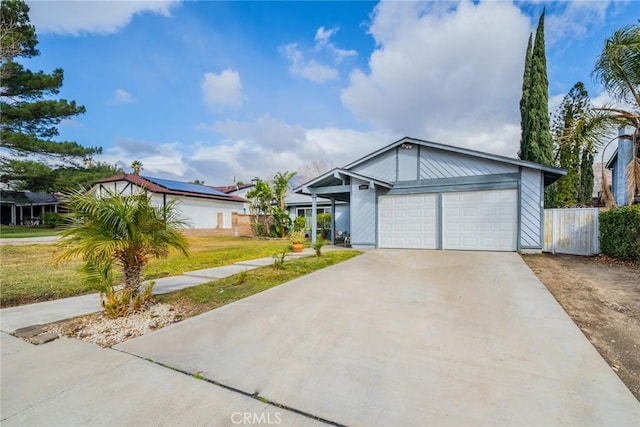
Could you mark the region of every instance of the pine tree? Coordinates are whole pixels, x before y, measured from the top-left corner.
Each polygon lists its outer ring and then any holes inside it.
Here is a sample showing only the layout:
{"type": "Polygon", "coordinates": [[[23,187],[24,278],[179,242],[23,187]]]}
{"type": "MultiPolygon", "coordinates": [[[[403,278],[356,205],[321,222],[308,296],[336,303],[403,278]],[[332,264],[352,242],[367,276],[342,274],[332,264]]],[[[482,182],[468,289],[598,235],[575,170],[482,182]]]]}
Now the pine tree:
{"type": "MultiPolygon", "coordinates": [[[[30,24],[28,13],[30,8],[21,0],[5,0],[0,3],[0,76],[2,80],[0,87],[0,147],[12,155],[38,155],[49,159],[68,160],[79,159],[101,152],[100,148],[87,148],[75,142],[53,140],[58,134],[57,126],[61,121],[85,112],[84,106],[76,105],[75,101],[59,100],[52,99],[52,95],[58,94],[63,82],[63,69],[56,69],[49,75],[42,71],[32,72],[15,61],[19,58],[31,58],[40,54],[36,47],[38,42],[34,25],[30,24]]],[[[4,169],[19,165],[19,162],[8,163],[8,159],[3,157],[1,162],[4,169]]]]}
{"type": "Polygon", "coordinates": [[[564,98],[554,119],[553,134],[556,150],[556,165],[567,169],[567,175],[561,178],[555,185],[553,201],[549,200],[548,206],[569,207],[584,205],[591,203],[593,184],[593,144],[588,136],[585,126],[590,108],[590,102],[588,94],[582,82],[577,82],[564,98]]]}
{"type": "MultiPolygon", "coordinates": [[[[553,141],[551,136],[548,109],[548,84],[544,35],[544,20],[545,12],[543,11],[540,17],[530,58],[529,64],[525,64],[525,72],[524,77],[529,79],[529,90],[522,95],[525,102],[523,117],[525,121],[522,131],[521,151],[520,155],[521,159],[551,166],[554,162],[553,151],[553,141]]],[[[527,83],[523,80],[523,90],[527,83]]]]}
{"type": "Polygon", "coordinates": [[[523,76],[522,95],[520,102],[521,126],[521,135],[519,155],[520,158],[531,157],[530,146],[525,144],[530,141],[525,136],[527,133],[527,127],[529,114],[528,111],[529,96],[531,81],[530,75],[531,71],[532,38],[532,34],[530,34],[526,51],[523,76]]]}

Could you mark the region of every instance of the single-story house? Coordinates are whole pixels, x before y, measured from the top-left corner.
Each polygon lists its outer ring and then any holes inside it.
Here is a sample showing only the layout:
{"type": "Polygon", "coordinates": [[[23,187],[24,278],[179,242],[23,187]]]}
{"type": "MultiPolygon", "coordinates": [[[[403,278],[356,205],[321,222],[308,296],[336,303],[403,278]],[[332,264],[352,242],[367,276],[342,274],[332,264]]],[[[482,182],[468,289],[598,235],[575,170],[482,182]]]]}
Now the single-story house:
{"type": "MultiPolygon", "coordinates": [[[[318,196],[316,203],[316,214],[329,213],[334,220],[334,230],[340,234],[350,229],[349,210],[349,205],[344,201],[337,200],[334,205],[335,212],[332,212],[332,207],[331,200],[318,196]]],[[[298,217],[305,217],[308,230],[312,228],[312,196],[298,193],[291,193],[285,197],[285,204],[291,218],[293,220],[298,217]]]]}
{"type": "MultiPolygon", "coordinates": [[[[543,189],[567,173],[561,169],[483,152],[406,137],[340,168],[334,169],[294,189],[295,193],[311,195],[312,201],[312,213],[314,217],[319,197],[328,198],[334,207],[337,200],[349,205],[350,235],[352,246],[363,248],[402,248],[458,250],[521,251],[541,252],[543,244],[543,189]]],[[[313,229],[312,238],[317,234],[313,229]]]]}
{"type": "MultiPolygon", "coordinates": [[[[617,205],[622,206],[629,204],[629,193],[627,189],[627,173],[628,167],[634,155],[640,158],[640,152],[634,152],[634,143],[631,136],[635,130],[631,127],[621,127],[618,132],[617,147],[615,151],[604,167],[611,170],[611,190],[617,205]]],[[[640,202],[640,195],[635,193],[635,201],[640,202]]]]}
{"type": "Polygon", "coordinates": [[[131,174],[122,174],[98,180],[89,191],[99,196],[104,194],[107,190],[117,194],[132,194],[145,190],[150,193],[152,201],[163,206],[172,199],[180,201],[179,208],[182,215],[191,227],[201,229],[217,228],[228,229],[232,228],[232,217],[233,213],[243,214],[243,205],[247,202],[244,198],[238,196],[224,193],[209,186],[131,174]]]}
{"type": "Polygon", "coordinates": [[[39,193],[28,191],[12,191],[2,190],[0,193],[0,222],[4,225],[28,225],[35,224],[34,219],[40,218],[43,213],[48,212],[58,212],[59,201],[55,194],[47,193],[39,193]]]}
{"type": "MultiPolygon", "coordinates": [[[[210,187],[216,190],[223,192],[223,193],[247,199],[246,195],[250,191],[255,187],[256,184],[250,183],[248,184],[237,184],[226,186],[216,186],[210,187]]],[[[250,211],[249,205],[249,201],[245,200],[243,207],[243,213],[248,214],[250,211]]]]}

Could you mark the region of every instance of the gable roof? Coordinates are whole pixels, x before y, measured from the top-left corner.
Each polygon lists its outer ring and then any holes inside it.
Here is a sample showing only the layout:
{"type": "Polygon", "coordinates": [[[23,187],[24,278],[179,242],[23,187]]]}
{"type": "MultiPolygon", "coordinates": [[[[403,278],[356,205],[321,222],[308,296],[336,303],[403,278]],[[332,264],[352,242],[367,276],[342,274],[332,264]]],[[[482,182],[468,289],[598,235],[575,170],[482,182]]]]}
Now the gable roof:
{"type": "Polygon", "coordinates": [[[392,143],[361,158],[345,166],[344,169],[350,169],[367,161],[383,153],[403,144],[414,144],[450,152],[506,163],[538,170],[544,172],[545,186],[549,185],[566,174],[566,170],[559,168],[513,158],[470,149],[442,144],[410,137],[404,137],[399,140],[392,143]]]}
{"type": "Polygon", "coordinates": [[[339,179],[335,176],[340,175],[344,175],[364,181],[368,181],[379,186],[386,188],[392,188],[393,184],[389,182],[385,181],[356,172],[341,168],[335,168],[315,178],[305,183],[304,183],[293,189],[293,192],[296,193],[302,190],[306,187],[313,186],[328,178],[332,178],[339,179]]]}
{"type": "Polygon", "coordinates": [[[175,195],[217,200],[237,202],[247,202],[244,198],[233,195],[218,193],[213,187],[176,181],[160,179],[131,174],[121,174],[97,180],[93,185],[119,181],[125,181],[155,193],[175,195]],[[199,192],[199,187],[202,187],[202,192],[199,192]],[[175,188],[183,188],[181,191],[175,188]]]}

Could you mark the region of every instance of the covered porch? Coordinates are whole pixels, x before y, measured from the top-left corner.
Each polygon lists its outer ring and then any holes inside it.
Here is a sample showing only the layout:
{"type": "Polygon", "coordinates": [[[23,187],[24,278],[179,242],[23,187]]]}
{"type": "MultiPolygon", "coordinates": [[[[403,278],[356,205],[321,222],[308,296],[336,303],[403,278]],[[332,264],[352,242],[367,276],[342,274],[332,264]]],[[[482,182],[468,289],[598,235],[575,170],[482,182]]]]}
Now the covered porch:
{"type": "MultiPolygon", "coordinates": [[[[374,195],[373,203],[375,206],[375,194],[380,190],[387,191],[392,188],[392,184],[381,180],[340,168],[336,168],[294,189],[294,193],[310,195],[312,202],[311,238],[314,245],[317,241],[317,210],[318,198],[328,199],[331,203],[331,243],[335,244],[335,234],[336,202],[346,202],[349,206],[349,210],[353,209],[353,203],[362,204],[360,203],[371,204],[370,194],[374,195]]],[[[351,236],[353,232],[354,216],[350,213],[350,226],[347,232],[351,236]]]]}
{"type": "Polygon", "coordinates": [[[28,191],[6,191],[2,190],[0,194],[0,222],[4,225],[37,225],[33,219],[40,219],[45,212],[58,212],[59,199],[54,195],[49,193],[36,193],[28,191]]]}

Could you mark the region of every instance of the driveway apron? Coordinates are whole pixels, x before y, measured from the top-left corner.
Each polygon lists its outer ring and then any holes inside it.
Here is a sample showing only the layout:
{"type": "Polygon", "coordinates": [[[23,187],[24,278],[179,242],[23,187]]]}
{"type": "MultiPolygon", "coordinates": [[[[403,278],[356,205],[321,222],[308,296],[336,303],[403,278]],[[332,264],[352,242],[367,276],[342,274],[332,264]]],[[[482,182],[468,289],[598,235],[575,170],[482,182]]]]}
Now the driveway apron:
{"type": "Polygon", "coordinates": [[[385,250],[375,250],[347,262],[311,274],[253,296],[119,345],[115,348],[188,372],[199,374],[212,381],[339,424],[353,426],[430,425],[639,425],[640,405],[516,253],[385,250]]]}

